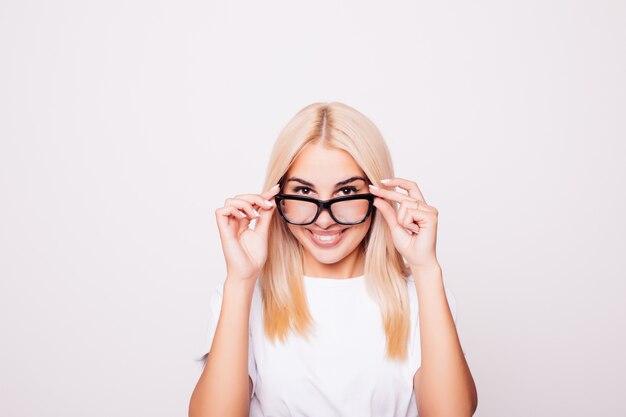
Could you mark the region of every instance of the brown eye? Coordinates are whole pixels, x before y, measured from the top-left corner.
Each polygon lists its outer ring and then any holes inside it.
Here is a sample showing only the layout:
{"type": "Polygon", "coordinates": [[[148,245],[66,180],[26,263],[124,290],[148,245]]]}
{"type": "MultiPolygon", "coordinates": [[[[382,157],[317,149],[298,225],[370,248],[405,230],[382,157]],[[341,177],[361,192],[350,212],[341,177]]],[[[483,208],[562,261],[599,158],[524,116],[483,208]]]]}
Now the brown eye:
{"type": "MultiPolygon", "coordinates": [[[[305,190],[311,190],[307,187],[299,186],[293,188],[293,191],[297,193],[297,192],[305,190]]],[[[302,193],[306,195],[309,192],[307,191],[302,193]]]]}
{"type": "Polygon", "coordinates": [[[346,193],[349,193],[351,191],[355,193],[356,193],[357,189],[357,188],[353,186],[349,186],[347,187],[343,187],[341,190],[346,193]]]}

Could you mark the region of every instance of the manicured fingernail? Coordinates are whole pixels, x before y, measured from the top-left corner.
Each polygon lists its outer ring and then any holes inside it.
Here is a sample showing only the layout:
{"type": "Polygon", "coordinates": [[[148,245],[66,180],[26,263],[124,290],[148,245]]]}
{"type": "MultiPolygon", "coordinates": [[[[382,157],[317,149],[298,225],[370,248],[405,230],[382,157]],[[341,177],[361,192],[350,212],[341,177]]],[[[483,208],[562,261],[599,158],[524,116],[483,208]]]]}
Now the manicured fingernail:
{"type": "Polygon", "coordinates": [[[381,179],[380,181],[383,183],[387,183],[391,181],[390,179],[381,179]]]}
{"type": "Polygon", "coordinates": [[[274,185],[271,189],[273,191],[279,188],[280,186],[280,184],[278,184],[274,185]]]}
{"type": "Polygon", "coordinates": [[[376,190],[379,189],[379,188],[372,184],[369,184],[369,187],[376,190]]]}
{"type": "Polygon", "coordinates": [[[253,209],[253,214],[254,212],[255,216],[260,216],[260,214],[256,211],[258,210],[253,209]]]}
{"type": "Polygon", "coordinates": [[[240,216],[245,218],[246,216],[246,214],[240,211],[239,210],[239,214],[242,215],[240,216]]]}
{"type": "Polygon", "coordinates": [[[265,204],[270,207],[271,207],[275,204],[274,203],[268,200],[264,200],[265,204]]]}

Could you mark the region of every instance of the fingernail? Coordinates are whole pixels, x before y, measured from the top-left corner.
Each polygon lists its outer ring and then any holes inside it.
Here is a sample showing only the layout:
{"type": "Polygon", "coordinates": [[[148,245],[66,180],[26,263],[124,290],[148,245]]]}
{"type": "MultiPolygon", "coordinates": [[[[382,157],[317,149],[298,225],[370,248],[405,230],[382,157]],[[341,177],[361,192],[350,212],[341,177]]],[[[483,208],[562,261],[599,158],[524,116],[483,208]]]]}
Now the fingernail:
{"type": "Polygon", "coordinates": [[[239,214],[242,215],[240,216],[245,218],[246,216],[246,214],[240,211],[239,210],[239,214]]]}
{"type": "Polygon", "coordinates": [[[271,207],[275,204],[274,203],[268,200],[264,200],[265,204],[270,207],[271,207]]]}
{"type": "Polygon", "coordinates": [[[256,211],[258,210],[253,209],[253,214],[254,212],[255,216],[260,216],[260,214],[256,211]]]}
{"type": "Polygon", "coordinates": [[[280,186],[280,184],[278,184],[274,185],[271,189],[272,191],[278,189],[280,186]]]}
{"type": "Polygon", "coordinates": [[[381,179],[380,181],[383,183],[387,183],[391,181],[390,179],[381,179]]]}
{"type": "Polygon", "coordinates": [[[373,189],[377,189],[375,190],[379,189],[379,188],[372,184],[369,184],[369,187],[373,189]]]}

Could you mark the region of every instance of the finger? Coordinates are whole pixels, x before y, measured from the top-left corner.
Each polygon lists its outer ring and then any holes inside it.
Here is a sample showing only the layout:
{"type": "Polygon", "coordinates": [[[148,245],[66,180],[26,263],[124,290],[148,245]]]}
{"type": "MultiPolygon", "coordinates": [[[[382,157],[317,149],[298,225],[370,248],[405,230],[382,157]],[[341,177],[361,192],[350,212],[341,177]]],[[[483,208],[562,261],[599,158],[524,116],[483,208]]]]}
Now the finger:
{"type": "Polygon", "coordinates": [[[404,224],[401,220],[405,217],[407,213],[413,211],[417,211],[419,204],[417,201],[404,201],[399,204],[401,205],[400,206],[398,212],[397,217],[400,223],[404,225],[404,224]]]}
{"type": "Polygon", "coordinates": [[[402,213],[404,214],[398,216],[399,224],[404,227],[416,233],[420,232],[419,231],[419,226],[415,222],[415,216],[416,210],[408,208],[402,213]]]}
{"type": "Polygon", "coordinates": [[[280,190],[280,184],[276,184],[271,188],[261,193],[261,197],[268,200],[268,201],[272,201],[272,199],[280,190]]]}
{"type": "Polygon", "coordinates": [[[243,194],[235,196],[235,198],[241,199],[246,201],[254,205],[256,205],[260,208],[268,209],[274,206],[273,202],[257,194],[243,194]]]}
{"type": "Polygon", "coordinates": [[[415,199],[425,201],[424,197],[416,182],[401,178],[396,177],[385,181],[380,181],[387,186],[396,186],[401,188],[407,191],[409,196],[415,199]]]}
{"type": "Polygon", "coordinates": [[[400,206],[403,207],[405,207],[407,209],[414,209],[414,210],[418,209],[418,207],[422,205],[416,200],[407,200],[400,202],[400,206]]]}
{"type": "Polygon", "coordinates": [[[274,213],[277,210],[274,208],[269,208],[261,211],[260,217],[256,221],[254,229],[256,233],[257,232],[262,236],[267,237],[270,223],[274,213]]]}
{"type": "Polygon", "coordinates": [[[382,215],[385,221],[389,226],[392,231],[398,224],[396,215],[396,211],[388,202],[381,198],[374,198],[374,206],[376,206],[378,210],[382,215]]]}
{"type": "Polygon", "coordinates": [[[234,206],[224,206],[226,207],[217,208],[215,212],[218,224],[218,229],[220,236],[223,242],[225,237],[222,232],[233,225],[230,224],[231,221],[236,221],[239,226],[239,231],[243,227],[247,227],[251,221],[248,219],[246,214],[240,211],[234,206]]]}
{"type": "Polygon", "coordinates": [[[377,196],[390,200],[398,202],[407,201],[417,201],[412,197],[393,190],[388,190],[381,188],[375,186],[371,184],[369,184],[370,189],[371,193],[377,196]]]}
{"type": "Polygon", "coordinates": [[[237,195],[230,201],[241,208],[241,200],[249,203],[252,210],[246,209],[247,213],[256,221],[254,229],[257,230],[263,230],[265,226],[262,225],[266,223],[261,220],[264,211],[268,211],[272,212],[275,205],[274,197],[280,190],[280,185],[277,184],[260,194],[241,194],[237,195]],[[240,203],[235,203],[238,199],[240,203]],[[254,210],[257,206],[259,210],[254,210]]]}
{"type": "Polygon", "coordinates": [[[412,232],[406,229],[398,223],[396,211],[388,202],[381,198],[375,198],[374,204],[382,214],[386,222],[389,226],[392,235],[398,227],[400,229],[404,232],[412,236],[412,232]]]}
{"type": "Polygon", "coordinates": [[[398,221],[399,225],[412,231],[416,233],[419,231],[418,226],[413,223],[413,213],[417,208],[417,202],[402,202],[398,211],[397,216],[398,221]]]}
{"type": "Polygon", "coordinates": [[[260,213],[251,205],[253,204],[248,201],[236,198],[228,198],[224,201],[226,206],[233,206],[241,210],[247,214],[251,219],[255,219],[259,217],[260,213]]]}
{"type": "Polygon", "coordinates": [[[231,217],[236,219],[240,219],[245,218],[246,220],[248,216],[237,208],[233,206],[225,206],[217,209],[216,210],[216,215],[217,217],[226,218],[231,217]]]}

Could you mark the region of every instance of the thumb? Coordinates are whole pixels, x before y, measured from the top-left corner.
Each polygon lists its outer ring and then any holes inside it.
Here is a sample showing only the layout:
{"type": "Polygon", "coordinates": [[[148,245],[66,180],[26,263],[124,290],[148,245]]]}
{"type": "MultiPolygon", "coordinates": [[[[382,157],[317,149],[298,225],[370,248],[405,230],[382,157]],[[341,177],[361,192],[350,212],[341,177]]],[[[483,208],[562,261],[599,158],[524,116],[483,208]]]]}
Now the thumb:
{"type": "Polygon", "coordinates": [[[255,232],[257,232],[264,237],[267,237],[269,228],[273,214],[276,210],[275,202],[274,199],[269,200],[275,204],[271,207],[260,209],[260,216],[256,220],[255,228],[255,232]]]}
{"type": "Polygon", "coordinates": [[[379,212],[381,212],[383,217],[385,221],[389,226],[390,230],[393,231],[398,225],[396,211],[387,201],[380,197],[376,197],[373,204],[377,208],[379,212]]]}

